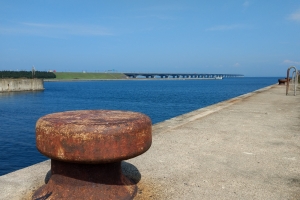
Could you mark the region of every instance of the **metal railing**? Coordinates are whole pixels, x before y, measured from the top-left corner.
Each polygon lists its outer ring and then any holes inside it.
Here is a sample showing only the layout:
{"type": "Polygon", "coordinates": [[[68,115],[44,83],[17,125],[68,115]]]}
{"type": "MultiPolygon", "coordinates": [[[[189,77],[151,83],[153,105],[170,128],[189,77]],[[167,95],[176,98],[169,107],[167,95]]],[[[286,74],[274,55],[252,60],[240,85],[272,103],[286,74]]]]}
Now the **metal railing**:
{"type": "Polygon", "coordinates": [[[291,80],[294,85],[294,96],[296,96],[296,93],[298,81],[298,75],[299,75],[297,70],[295,66],[292,66],[288,68],[287,71],[287,76],[286,81],[287,79],[286,90],[286,95],[288,95],[289,88],[290,76],[289,77],[290,71],[291,69],[295,69],[294,70],[292,74],[292,78],[291,80]]]}

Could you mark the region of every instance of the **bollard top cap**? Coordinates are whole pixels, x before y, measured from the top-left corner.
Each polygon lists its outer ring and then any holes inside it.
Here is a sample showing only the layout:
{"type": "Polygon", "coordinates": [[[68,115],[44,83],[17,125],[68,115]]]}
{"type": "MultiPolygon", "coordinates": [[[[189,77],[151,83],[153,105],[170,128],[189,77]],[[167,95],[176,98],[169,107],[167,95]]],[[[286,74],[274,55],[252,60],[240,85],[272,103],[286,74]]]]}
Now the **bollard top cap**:
{"type": "Polygon", "coordinates": [[[37,149],[43,154],[53,159],[69,162],[84,163],[104,163],[120,161],[140,155],[150,148],[152,140],[152,136],[151,132],[152,126],[151,121],[149,117],[141,113],[125,111],[107,110],[81,110],[77,111],[70,111],[50,114],[40,118],[36,124],[36,141],[37,149]]]}

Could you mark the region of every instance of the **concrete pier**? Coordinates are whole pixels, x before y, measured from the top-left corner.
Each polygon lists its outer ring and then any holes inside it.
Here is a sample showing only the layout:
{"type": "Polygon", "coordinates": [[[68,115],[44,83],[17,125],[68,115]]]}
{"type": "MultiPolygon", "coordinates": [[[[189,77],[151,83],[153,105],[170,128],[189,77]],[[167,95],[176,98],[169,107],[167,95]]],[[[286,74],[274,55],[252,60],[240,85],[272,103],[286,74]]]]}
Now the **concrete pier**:
{"type": "MultiPolygon", "coordinates": [[[[300,96],[298,87],[297,96],[285,95],[285,86],[274,85],[248,94],[176,117],[153,126],[153,140],[152,147],[143,155],[123,162],[122,167],[125,174],[130,178],[136,181],[139,188],[138,193],[135,199],[264,199],[300,199],[300,96]]],[[[0,199],[29,199],[35,189],[47,181],[49,176],[50,162],[46,161],[41,163],[0,177],[0,199]]]]}
{"type": "Polygon", "coordinates": [[[44,83],[42,79],[0,79],[0,93],[3,92],[8,92],[25,91],[29,91],[44,90],[44,83]]]}

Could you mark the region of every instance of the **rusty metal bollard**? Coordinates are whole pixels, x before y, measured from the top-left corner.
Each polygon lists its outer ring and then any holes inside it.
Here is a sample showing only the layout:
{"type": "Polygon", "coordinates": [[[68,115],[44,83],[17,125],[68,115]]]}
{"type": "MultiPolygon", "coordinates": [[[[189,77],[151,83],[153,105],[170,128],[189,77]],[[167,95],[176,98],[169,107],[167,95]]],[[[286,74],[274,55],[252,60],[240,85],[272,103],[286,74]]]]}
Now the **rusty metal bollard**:
{"type": "Polygon", "coordinates": [[[131,199],[136,195],[137,187],[135,184],[122,174],[121,165],[121,161],[127,159],[135,157],[145,152],[150,148],[152,140],[151,131],[152,127],[150,118],[143,114],[134,112],[102,110],[85,110],[83,111],[72,111],[50,114],[40,118],[37,122],[36,127],[36,144],[39,151],[46,156],[51,158],[51,176],[47,184],[44,185],[33,194],[33,199],[131,199]]]}

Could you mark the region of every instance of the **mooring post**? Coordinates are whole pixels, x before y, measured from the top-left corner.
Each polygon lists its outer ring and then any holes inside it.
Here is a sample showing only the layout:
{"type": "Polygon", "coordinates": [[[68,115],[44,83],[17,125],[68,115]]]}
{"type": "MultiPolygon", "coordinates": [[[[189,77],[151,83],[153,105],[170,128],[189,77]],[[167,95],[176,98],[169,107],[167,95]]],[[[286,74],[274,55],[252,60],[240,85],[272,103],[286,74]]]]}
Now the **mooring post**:
{"type": "Polygon", "coordinates": [[[36,199],[131,199],[136,195],[137,189],[137,185],[122,174],[121,165],[121,161],[127,159],[135,157],[145,152],[150,148],[152,141],[152,136],[151,132],[152,126],[150,118],[143,114],[134,112],[103,110],[86,110],[82,111],[72,111],[50,114],[40,118],[37,122],[36,127],[36,144],[39,151],[46,156],[51,158],[51,176],[47,184],[38,189],[31,198],[36,199]]]}

